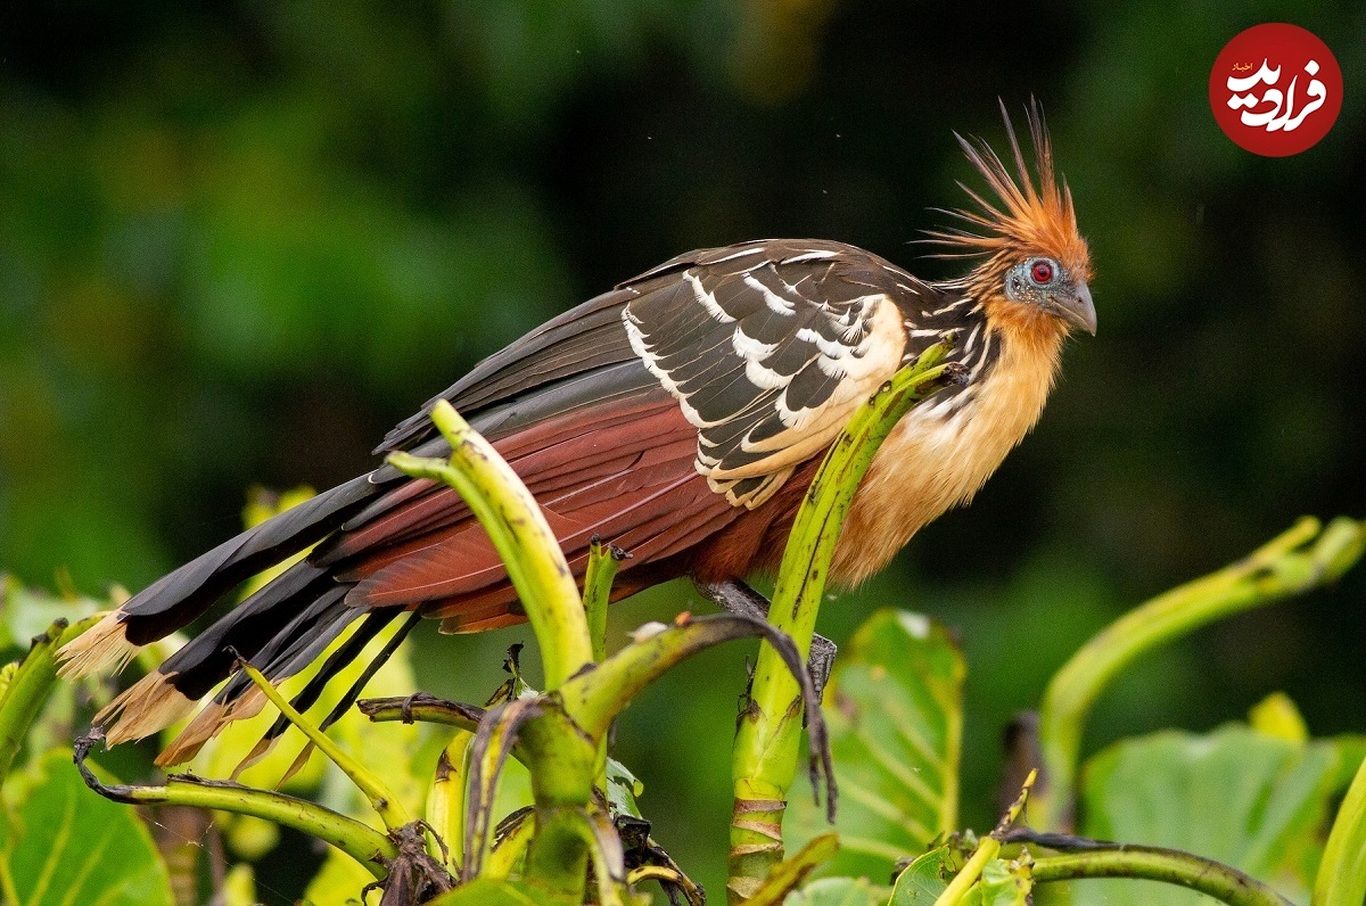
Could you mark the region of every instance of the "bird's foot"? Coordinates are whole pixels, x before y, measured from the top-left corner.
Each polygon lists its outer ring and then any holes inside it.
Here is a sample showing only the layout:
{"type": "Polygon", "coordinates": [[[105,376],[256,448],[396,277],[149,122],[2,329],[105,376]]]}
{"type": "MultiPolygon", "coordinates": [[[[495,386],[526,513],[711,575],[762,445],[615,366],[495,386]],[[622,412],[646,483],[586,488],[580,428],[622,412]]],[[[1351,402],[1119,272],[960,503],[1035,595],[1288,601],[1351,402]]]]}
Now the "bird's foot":
{"type": "MultiPolygon", "coordinates": [[[[708,600],[730,613],[751,618],[767,620],[770,603],[767,598],[740,580],[728,580],[714,583],[696,583],[699,592],[708,600]]],[[[808,656],[807,667],[818,699],[823,695],[823,691],[833,668],[837,652],[837,645],[825,636],[814,634],[808,656]]]]}

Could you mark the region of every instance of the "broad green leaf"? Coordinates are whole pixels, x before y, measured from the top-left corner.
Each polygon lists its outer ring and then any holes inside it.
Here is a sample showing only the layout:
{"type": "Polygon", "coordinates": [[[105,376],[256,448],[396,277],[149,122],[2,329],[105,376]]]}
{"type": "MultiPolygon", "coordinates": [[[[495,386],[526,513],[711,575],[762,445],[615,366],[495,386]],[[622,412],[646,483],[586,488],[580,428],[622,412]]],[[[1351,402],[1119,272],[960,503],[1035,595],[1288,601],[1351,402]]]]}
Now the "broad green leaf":
{"type": "Polygon", "coordinates": [[[881,893],[865,878],[836,877],[820,879],[789,895],[783,902],[784,906],[881,906],[885,901],[885,894],[881,893]]]}
{"type": "MultiPolygon", "coordinates": [[[[1228,864],[1271,884],[1291,899],[1304,900],[1321,850],[1321,835],[1331,800],[1341,792],[1345,773],[1341,761],[1356,749],[1336,741],[1303,742],[1262,733],[1242,724],[1230,724],[1204,735],[1168,731],[1120,742],[1096,755],[1086,765],[1081,799],[1082,833],[1089,837],[1181,849],[1228,864]]],[[[1132,881],[1108,880],[1074,884],[1074,903],[1104,903],[1108,906],[1190,906],[1215,902],[1203,896],[1171,886],[1132,881]]]]}
{"type": "MultiPolygon", "coordinates": [[[[937,837],[953,829],[957,821],[958,771],[961,740],[961,697],[965,670],[962,658],[944,628],[919,615],[888,609],[875,613],[840,651],[837,667],[824,696],[839,791],[838,831],[841,850],[823,870],[833,875],[870,878],[874,883],[885,883],[899,858],[920,853],[937,837]]],[[[793,797],[787,822],[790,850],[830,828],[808,796],[793,797]]]]}
{"type": "Polygon", "coordinates": [[[33,906],[96,903],[105,906],[174,906],[168,872],[149,833],[133,808],[104,799],[87,788],[72,764],[70,751],[57,750],[33,761],[25,770],[12,776],[6,790],[9,808],[0,827],[0,901],[33,906]]]}

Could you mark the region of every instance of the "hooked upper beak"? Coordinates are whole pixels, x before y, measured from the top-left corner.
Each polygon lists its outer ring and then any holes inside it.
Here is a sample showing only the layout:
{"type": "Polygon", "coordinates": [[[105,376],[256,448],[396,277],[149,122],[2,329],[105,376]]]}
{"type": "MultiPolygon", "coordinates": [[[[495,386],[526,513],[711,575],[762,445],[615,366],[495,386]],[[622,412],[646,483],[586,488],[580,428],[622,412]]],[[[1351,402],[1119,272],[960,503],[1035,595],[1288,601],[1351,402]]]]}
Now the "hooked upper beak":
{"type": "Polygon", "coordinates": [[[1070,325],[1083,329],[1089,334],[1095,336],[1097,327],[1097,315],[1087,283],[1078,281],[1075,286],[1075,291],[1071,295],[1055,294],[1052,298],[1054,313],[1070,325]]]}

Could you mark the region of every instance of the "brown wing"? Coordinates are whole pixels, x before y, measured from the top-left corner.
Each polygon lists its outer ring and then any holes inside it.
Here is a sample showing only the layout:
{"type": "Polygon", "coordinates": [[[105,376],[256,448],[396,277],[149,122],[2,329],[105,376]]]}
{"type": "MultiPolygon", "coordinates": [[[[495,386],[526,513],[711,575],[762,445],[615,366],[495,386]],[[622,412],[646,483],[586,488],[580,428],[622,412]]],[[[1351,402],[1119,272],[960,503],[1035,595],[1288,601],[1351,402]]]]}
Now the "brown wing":
{"type": "Polygon", "coordinates": [[[913,279],[869,254],[845,245],[812,241],[766,241],[703,253],[685,266],[648,276],[636,286],[641,295],[626,306],[626,326],[633,349],[680,405],[688,421],[698,430],[697,470],[731,503],[753,509],[769,499],[799,464],[830,446],[856,408],[901,365],[906,347],[904,316],[893,298],[915,290],[896,281],[913,279]]]}
{"type": "MultiPolygon", "coordinates": [[[[476,411],[471,421],[492,440],[542,505],[576,575],[583,574],[592,537],[600,537],[632,552],[618,585],[618,596],[687,569],[687,553],[772,496],[798,465],[825,450],[857,405],[898,368],[906,342],[901,315],[888,296],[889,284],[901,274],[867,253],[832,243],[770,241],[692,253],[634,279],[483,363],[442,396],[476,411]]],[[[311,559],[343,581],[357,583],[347,597],[353,605],[420,607],[445,619],[448,630],[471,631],[521,619],[514,592],[488,539],[453,491],[409,481],[348,521],[311,559]]],[[[390,435],[386,447],[430,443],[430,433],[415,421],[390,435]]]]}

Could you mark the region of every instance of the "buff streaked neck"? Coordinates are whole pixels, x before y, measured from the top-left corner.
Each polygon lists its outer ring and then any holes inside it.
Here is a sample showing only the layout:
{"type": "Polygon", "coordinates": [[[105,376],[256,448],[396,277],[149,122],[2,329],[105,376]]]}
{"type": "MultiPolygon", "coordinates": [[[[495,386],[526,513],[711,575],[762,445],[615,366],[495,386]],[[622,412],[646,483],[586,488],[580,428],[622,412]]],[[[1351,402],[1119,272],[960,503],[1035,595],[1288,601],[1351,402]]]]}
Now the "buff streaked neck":
{"type": "Polygon", "coordinates": [[[854,500],[836,554],[831,576],[840,584],[855,585],[883,568],[920,528],[951,507],[967,503],[1037,422],[1058,373],[1065,327],[1044,313],[1018,312],[1019,306],[996,297],[983,303],[987,327],[983,341],[1001,345],[992,368],[960,393],[968,397],[962,404],[937,409],[933,396],[915,408],[900,422],[878,452],[854,500]]]}

